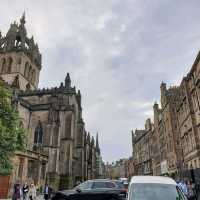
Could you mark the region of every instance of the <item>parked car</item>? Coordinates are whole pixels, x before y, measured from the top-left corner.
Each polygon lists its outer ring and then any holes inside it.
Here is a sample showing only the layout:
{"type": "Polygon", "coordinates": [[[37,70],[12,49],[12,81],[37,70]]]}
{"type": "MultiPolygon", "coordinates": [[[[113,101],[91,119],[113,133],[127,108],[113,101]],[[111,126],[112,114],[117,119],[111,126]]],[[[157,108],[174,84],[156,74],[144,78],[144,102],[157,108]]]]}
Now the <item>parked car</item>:
{"type": "Polygon", "coordinates": [[[128,191],[128,188],[129,184],[130,183],[126,182],[124,183],[123,184],[125,189],[128,191]]]}
{"type": "Polygon", "coordinates": [[[128,184],[125,183],[125,184],[122,182],[118,180],[113,180],[113,181],[118,187],[120,191],[121,189],[121,194],[124,194],[125,197],[128,191],[128,184]]]}
{"type": "Polygon", "coordinates": [[[74,189],[70,190],[60,191],[56,192],[52,199],[53,200],[79,200],[121,200],[125,198],[124,192],[123,194],[121,190],[118,186],[114,181],[107,179],[96,179],[94,180],[89,180],[82,183],[75,187],[74,189]]]}
{"type": "Polygon", "coordinates": [[[120,181],[124,183],[128,183],[128,178],[122,177],[120,177],[119,180],[120,181]]]}
{"type": "Polygon", "coordinates": [[[133,176],[129,185],[128,196],[128,200],[187,200],[186,196],[183,193],[179,188],[174,180],[168,177],[152,176],[133,176]]]}

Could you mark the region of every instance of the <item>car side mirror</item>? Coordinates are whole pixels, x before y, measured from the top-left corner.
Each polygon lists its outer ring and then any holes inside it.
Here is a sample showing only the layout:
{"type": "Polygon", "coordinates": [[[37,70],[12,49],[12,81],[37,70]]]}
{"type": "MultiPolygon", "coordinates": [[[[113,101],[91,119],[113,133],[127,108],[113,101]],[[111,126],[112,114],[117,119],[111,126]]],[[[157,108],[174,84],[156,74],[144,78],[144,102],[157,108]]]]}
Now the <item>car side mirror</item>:
{"type": "Polygon", "coordinates": [[[76,191],[79,193],[81,193],[81,189],[80,188],[76,188],[76,191]]]}

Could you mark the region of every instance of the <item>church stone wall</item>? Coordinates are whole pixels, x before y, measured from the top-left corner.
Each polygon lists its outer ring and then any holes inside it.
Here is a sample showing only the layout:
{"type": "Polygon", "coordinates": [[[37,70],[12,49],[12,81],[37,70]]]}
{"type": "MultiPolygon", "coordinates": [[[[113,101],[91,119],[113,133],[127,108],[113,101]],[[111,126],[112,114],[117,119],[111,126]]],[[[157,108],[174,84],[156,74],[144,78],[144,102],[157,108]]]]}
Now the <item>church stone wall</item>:
{"type": "Polygon", "coordinates": [[[12,85],[14,80],[15,80],[16,75],[19,75],[19,88],[23,90],[26,90],[26,86],[29,82],[30,84],[30,88],[33,89],[34,89],[38,87],[39,79],[39,75],[40,71],[23,52],[12,52],[8,53],[0,53],[0,74],[3,79],[11,85],[12,85]],[[5,66],[6,67],[2,66],[4,65],[4,60],[6,61],[5,66]],[[3,67],[4,68],[6,69],[4,71],[3,67]]]}

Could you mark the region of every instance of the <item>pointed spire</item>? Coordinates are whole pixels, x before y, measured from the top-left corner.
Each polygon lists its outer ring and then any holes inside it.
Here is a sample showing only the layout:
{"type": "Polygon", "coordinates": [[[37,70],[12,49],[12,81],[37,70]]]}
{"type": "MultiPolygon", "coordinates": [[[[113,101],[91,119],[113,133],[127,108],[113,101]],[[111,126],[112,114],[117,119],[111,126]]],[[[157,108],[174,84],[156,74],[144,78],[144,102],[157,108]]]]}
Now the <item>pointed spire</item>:
{"type": "Polygon", "coordinates": [[[87,143],[90,144],[90,133],[88,131],[87,138],[87,143]]]}
{"type": "Polygon", "coordinates": [[[64,88],[64,86],[63,82],[61,82],[60,87],[60,88],[64,88]]]}
{"type": "Polygon", "coordinates": [[[26,22],[25,19],[25,11],[24,11],[22,16],[20,20],[20,22],[23,26],[26,22]]]}
{"type": "Polygon", "coordinates": [[[67,75],[65,79],[65,87],[70,88],[71,86],[71,79],[69,73],[67,73],[67,75]]]}
{"type": "Polygon", "coordinates": [[[78,104],[81,109],[81,94],[80,90],[78,90],[77,95],[78,104]]]}
{"type": "Polygon", "coordinates": [[[76,94],[80,97],[81,97],[81,93],[80,90],[78,90],[78,94],[76,94]]]}
{"type": "Polygon", "coordinates": [[[97,131],[96,140],[96,148],[97,152],[101,153],[100,152],[100,150],[98,138],[98,133],[97,131]]]}
{"type": "Polygon", "coordinates": [[[94,146],[94,137],[92,135],[91,142],[91,146],[94,146]]]}

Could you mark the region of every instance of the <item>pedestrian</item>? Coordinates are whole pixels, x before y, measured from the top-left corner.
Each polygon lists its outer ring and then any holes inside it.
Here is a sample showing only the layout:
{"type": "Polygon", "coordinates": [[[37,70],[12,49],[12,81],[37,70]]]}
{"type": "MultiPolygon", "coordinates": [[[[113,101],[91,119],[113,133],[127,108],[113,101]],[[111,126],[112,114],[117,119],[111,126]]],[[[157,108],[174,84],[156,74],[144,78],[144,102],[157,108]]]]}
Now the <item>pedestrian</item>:
{"type": "Polygon", "coordinates": [[[193,190],[194,192],[194,199],[197,200],[198,200],[198,197],[196,187],[196,183],[192,181],[191,180],[193,190]]]}
{"type": "Polygon", "coordinates": [[[20,200],[21,196],[21,184],[18,182],[14,184],[13,191],[13,200],[20,200]]]}
{"type": "Polygon", "coordinates": [[[200,191],[200,184],[199,180],[198,180],[195,185],[195,189],[197,198],[198,199],[200,191]]]}
{"type": "Polygon", "coordinates": [[[47,200],[50,198],[52,189],[49,187],[47,183],[46,183],[43,191],[44,195],[44,199],[47,200]]]}
{"type": "Polygon", "coordinates": [[[196,199],[195,196],[194,188],[191,181],[187,181],[187,194],[188,200],[195,200],[196,199]]]}
{"type": "Polygon", "coordinates": [[[184,182],[186,181],[181,180],[178,184],[178,186],[187,197],[188,192],[186,183],[184,182]]]}
{"type": "Polygon", "coordinates": [[[34,183],[31,183],[28,194],[29,198],[29,200],[36,200],[36,189],[34,183]]]}
{"type": "Polygon", "coordinates": [[[26,181],[25,184],[23,186],[22,190],[23,196],[23,200],[27,200],[28,193],[29,191],[29,187],[26,181]]]}

